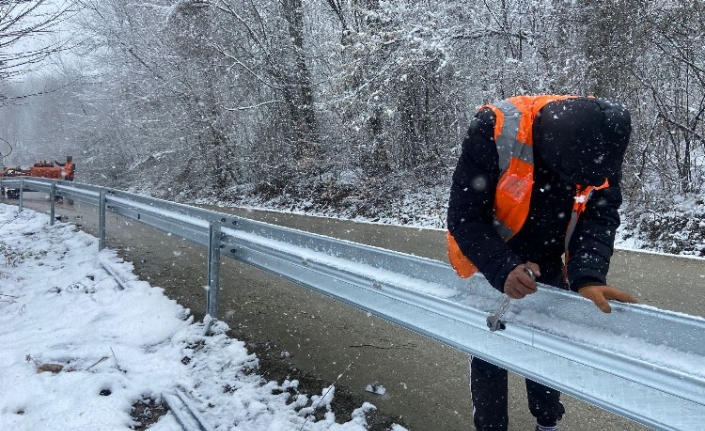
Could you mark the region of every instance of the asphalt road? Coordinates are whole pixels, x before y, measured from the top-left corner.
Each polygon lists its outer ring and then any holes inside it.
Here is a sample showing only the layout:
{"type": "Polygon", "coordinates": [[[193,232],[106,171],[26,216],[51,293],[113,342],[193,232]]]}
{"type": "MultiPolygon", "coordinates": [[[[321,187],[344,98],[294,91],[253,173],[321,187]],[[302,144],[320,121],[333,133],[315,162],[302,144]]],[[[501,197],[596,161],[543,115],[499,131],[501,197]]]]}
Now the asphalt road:
{"type": "MultiPolygon", "coordinates": [[[[467,357],[460,352],[293,284],[224,258],[221,269],[220,315],[233,329],[233,334],[273,348],[266,354],[285,358],[303,372],[347,388],[374,404],[384,413],[399,418],[411,431],[473,430],[468,387],[467,357]],[[375,383],[386,387],[386,394],[381,396],[364,392],[365,385],[375,383]]],[[[108,215],[107,246],[120,251],[125,259],[134,263],[136,273],[153,285],[163,287],[168,295],[193,311],[196,316],[204,316],[207,253],[189,243],[113,215],[108,215]]],[[[705,317],[705,261],[661,255],[618,251],[614,257],[609,278],[612,284],[630,290],[644,303],[658,307],[705,317]]],[[[437,230],[398,227],[239,209],[210,208],[259,220],[440,260],[445,260],[445,234],[437,230]]],[[[626,431],[647,430],[643,426],[570,397],[563,397],[568,413],[560,425],[563,431],[621,430],[626,431]]],[[[523,378],[510,374],[510,431],[533,430],[534,421],[528,412],[523,378]]],[[[89,206],[57,204],[57,214],[95,234],[95,209],[89,206]]],[[[37,195],[25,199],[25,207],[46,211],[48,204],[43,196],[37,195]]]]}

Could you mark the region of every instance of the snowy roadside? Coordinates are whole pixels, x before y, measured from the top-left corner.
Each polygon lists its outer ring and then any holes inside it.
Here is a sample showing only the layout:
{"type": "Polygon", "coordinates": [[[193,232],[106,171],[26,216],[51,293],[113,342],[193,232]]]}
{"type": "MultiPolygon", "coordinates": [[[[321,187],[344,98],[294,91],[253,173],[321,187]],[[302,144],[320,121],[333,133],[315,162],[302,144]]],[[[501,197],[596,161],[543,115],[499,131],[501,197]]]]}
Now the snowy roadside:
{"type": "MultiPolygon", "coordinates": [[[[367,430],[366,414],[376,408],[367,402],[354,412],[350,421],[338,424],[330,405],[335,396],[335,387],[324,388],[321,394],[308,395],[297,392],[298,381],[268,382],[257,374],[257,357],[248,354],[243,342],[226,337],[227,327],[220,322],[213,327],[213,335],[205,336],[203,324],[192,321],[187,310],[165,296],[162,289],[136,279],[131,266],[109,250],[98,251],[98,240],[68,224],[49,226],[47,216],[30,210],[17,214],[17,207],[0,204],[0,339],[0,368],[0,429],[36,431],[144,429],[138,427],[160,415],[162,396],[181,390],[190,398],[207,424],[214,430],[341,430],[367,430]],[[100,264],[109,265],[129,286],[124,291],[100,264]]],[[[167,412],[149,430],[172,430],[180,428],[171,412],[167,412]]],[[[405,428],[394,425],[391,431],[400,431],[405,428]]]]}

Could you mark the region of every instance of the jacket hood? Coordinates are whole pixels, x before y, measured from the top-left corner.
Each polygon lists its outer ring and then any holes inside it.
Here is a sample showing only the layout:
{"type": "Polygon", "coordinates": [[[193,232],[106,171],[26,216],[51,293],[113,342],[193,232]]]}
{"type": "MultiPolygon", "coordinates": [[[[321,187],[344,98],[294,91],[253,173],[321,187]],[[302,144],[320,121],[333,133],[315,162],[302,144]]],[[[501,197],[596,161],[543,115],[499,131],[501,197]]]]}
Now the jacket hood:
{"type": "Polygon", "coordinates": [[[631,121],[629,112],[623,105],[598,98],[577,98],[549,103],[540,110],[533,124],[534,149],[548,166],[566,181],[575,184],[597,186],[603,184],[606,178],[621,172],[621,168],[631,132],[631,121]]]}

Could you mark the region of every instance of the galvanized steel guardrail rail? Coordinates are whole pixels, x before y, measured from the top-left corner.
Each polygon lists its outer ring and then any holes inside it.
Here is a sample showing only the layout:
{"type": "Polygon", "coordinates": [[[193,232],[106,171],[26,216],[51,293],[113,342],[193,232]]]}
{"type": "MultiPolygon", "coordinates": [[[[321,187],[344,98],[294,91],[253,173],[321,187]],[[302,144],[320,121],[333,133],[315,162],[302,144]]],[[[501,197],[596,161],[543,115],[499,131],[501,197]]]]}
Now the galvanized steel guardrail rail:
{"type": "MultiPolygon", "coordinates": [[[[191,241],[209,249],[208,274],[209,285],[207,310],[210,318],[217,318],[219,263],[223,255],[287,279],[465,352],[485,359],[507,369],[655,429],[691,431],[701,429],[705,423],[705,319],[639,305],[613,304],[612,314],[604,314],[578,295],[542,285],[537,293],[513,304],[506,316],[507,326],[505,331],[489,332],[485,318],[499,305],[499,296],[480,275],[467,280],[460,280],[446,263],[345,241],[170,202],[90,185],[49,180],[0,178],[0,186],[47,192],[52,200],[51,222],[54,222],[53,197],[60,196],[98,206],[100,245],[104,247],[106,210],[191,241]]],[[[24,203],[20,194],[20,211],[24,203]]]]}

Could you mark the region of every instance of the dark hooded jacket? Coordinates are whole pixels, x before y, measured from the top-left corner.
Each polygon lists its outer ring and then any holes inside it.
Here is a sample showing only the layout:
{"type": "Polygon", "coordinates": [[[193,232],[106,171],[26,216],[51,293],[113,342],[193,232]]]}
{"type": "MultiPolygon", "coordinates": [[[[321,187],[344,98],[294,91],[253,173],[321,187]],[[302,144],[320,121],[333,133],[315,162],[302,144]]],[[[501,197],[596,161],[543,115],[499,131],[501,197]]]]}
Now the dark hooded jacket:
{"type": "Polygon", "coordinates": [[[563,281],[563,264],[566,230],[571,215],[577,185],[600,185],[607,176],[610,187],[593,192],[579,220],[569,246],[568,282],[571,289],[576,291],[586,285],[605,284],[617,228],[620,222],[618,211],[622,201],[620,183],[622,162],[631,129],[629,114],[621,105],[615,105],[601,99],[582,98],[547,104],[533,122],[534,180],[528,217],[519,232],[506,243],[499,236],[493,226],[494,198],[499,176],[498,156],[494,140],[495,114],[486,107],[475,115],[462,145],[462,152],[453,176],[447,220],[448,228],[462,251],[495,288],[501,291],[508,275],[515,267],[528,261],[538,264],[542,274],[538,281],[560,287],[566,287],[563,281]]]}

